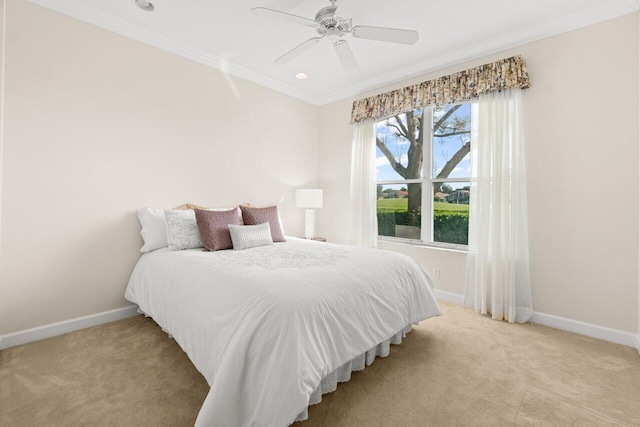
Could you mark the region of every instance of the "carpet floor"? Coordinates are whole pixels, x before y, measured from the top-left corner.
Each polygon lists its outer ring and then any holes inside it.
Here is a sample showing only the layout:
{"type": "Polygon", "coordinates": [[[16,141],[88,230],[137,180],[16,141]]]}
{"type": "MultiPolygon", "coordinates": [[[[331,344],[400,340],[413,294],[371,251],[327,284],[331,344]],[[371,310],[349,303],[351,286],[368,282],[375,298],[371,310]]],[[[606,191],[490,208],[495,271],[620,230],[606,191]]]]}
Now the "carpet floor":
{"type": "MultiPolygon", "coordinates": [[[[444,316],[423,322],[409,333],[402,345],[392,347],[390,356],[353,375],[351,381],[339,385],[335,392],[325,395],[321,403],[310,407],[308,420],[294,426],[492,426],[501,425],[616,426],[640,426],[640,358],[634,349],[537,325],[512,325],[488,319],[460,306],[442,303],[444,316]]],[[[0,426],[192,426],[208,391],[206,382],[177,344],[150,319],[140,316],[0,351],[0,426]]]]}

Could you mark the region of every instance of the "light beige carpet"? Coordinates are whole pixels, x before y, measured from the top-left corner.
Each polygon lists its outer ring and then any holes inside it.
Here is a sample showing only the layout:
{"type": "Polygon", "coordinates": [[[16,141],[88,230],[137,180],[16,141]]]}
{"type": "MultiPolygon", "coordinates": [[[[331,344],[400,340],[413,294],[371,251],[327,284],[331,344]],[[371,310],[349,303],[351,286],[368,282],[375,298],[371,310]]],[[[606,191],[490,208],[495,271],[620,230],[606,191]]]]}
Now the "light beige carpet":
{"type": "MultiPolygon", "coordinates": [[[[535,325],[510,325],[485,318],[459,306],[443,303],[444,316],[423,322],[411,332],[401,346],[392,346],[392,354],[353,376],[350,382],[341,384],[319,404],[310,407],[309,420],[294,426],[436,426],[557,425],[561,426],[640,425],[640,358],[634,349],[535,325]]],[[[206,382],[179,347],[150,319],[135,317],[0,352],[0,426],[191,426],[208,391],[206,382]]]]}

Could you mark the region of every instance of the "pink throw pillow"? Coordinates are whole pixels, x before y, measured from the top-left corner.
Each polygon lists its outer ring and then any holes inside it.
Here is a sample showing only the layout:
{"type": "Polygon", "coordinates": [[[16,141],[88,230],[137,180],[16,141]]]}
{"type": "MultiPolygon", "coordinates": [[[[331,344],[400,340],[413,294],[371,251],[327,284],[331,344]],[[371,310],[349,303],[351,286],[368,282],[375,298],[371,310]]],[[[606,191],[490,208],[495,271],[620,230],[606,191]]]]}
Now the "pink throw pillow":
{"type": "Polygon", "coordinates": [[[195,214],[198,227],[203,245],[208,251],[214,251],[233,248],[233,244],[231,239],[228,224],[241,225],[238,208],[229,210],[221,211],[201,210],[196,208],[195,214]]]}
{"type": "Polygon", "coordinates": [[[242,212],[243,221],[245,225],[258,225],[264,223],[269,223],[273,242],[286,242],[280,222],[278,211],[276,206],[261,208],[243,206],[239,206],[242,212]]]}

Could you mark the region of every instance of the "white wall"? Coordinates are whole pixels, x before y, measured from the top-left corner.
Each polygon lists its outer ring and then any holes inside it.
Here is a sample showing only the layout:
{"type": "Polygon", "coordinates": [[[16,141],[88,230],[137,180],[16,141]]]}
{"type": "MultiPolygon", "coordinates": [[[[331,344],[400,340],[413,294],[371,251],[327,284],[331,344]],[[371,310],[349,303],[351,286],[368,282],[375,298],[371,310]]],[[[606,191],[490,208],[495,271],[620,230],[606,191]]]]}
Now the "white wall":
{"type": "MultiPolygon", "coordinates": [[[[7,3],[6,69],[0,212],[0,335],[127,305],[122,295],[141,242],[134,210],[142,206],[170,207],[185,202],[219,206],[249,201],[256,204],[279,202],[288,234],[302,233],[302,213],[293,206],[294,188],[317,185],[325,190],[325,207],[317,213],[317,234],[344,243],[347,233],[351,128],[348,122],[352,98],[319,108],[20,0],[7,3]]],[[[640,330],[638,219],[639,191],[639,56],[638,15],[634,14],[506,51],[394,85],[400,87],[521,52],[527,58],[533,87],[525,91],[532,273],[534,306],[537,311],[627,331],[640,330]]],[[[463,291],[465,253],[383,242],[379,247],[409,253],[429,269],[440,268],[439,289],[459,294],[463,291]]]]}
{"type": "MultiPolygon", "coordinates": [[[[609,21],[532,43],[368,93],[321,107],[320,185],[325,191],[325,207],[318,216],[318,232],[333,241],[344,242],[347,235],[346,222],[349,197],[349,164],[351,140],[349,114],[353,100],[517,54],[524,54],[533,86],[523,92],[526,126],[526,145],[533,302],[535,311],[630,332],[638,331],[638,167],[639,163],[638,142],[639,89],[638,14],[631,14],[609,21]]],[[[429,270],[441,269],[441,279],[435,282],[438,289],[462,295],[464,288],[464,254],[408,245],[383,243],[379,247],[403,252],[415,257],[429,270]]]]}
{"type": "Polygon", "coordinates": [[[141,242],[135,211],[144,206],[169,208],[187,202],[211,206],[225,206],[246,201],[258,205],[280,203],[286,233],[296,235],[303,231],[303,212],[295,207],[293,198],[296,187],[317,185],[318,129],[318,108],[314,106],[179,57],[117,35],[20,0],[7,3],[6,78],[0,257],[0,335],[128,305],[122,296],[130,273],[138,258],[141,242]]]}
{"type": "MultiPolygon", "coordinates": [[[[2,232],[1,220],[3,207],[3,191],[4,187],[3,183],[4,143],[5,93],[5,62],[6,21],[6,4],[5,0],[0,0],[0,88],[0,264],[1,266],[3,253],[1,248],[2,232]]],[[[1,313],[5,311],[6,302],[2,290],[2,283],[0,280],[0,322],[2,322],[1,313]]]]}

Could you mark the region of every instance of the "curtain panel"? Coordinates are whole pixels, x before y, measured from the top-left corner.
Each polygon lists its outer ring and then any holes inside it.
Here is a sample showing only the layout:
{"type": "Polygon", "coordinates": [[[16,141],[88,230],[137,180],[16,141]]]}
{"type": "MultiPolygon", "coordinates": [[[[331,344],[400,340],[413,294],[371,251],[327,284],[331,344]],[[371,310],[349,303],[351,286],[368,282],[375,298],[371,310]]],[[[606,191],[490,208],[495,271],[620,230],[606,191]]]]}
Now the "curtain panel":
{"type": "Polygon", "coordinates": [[[482,94],[472,108],[471,151],[471,193],[469,209],[469,237],[464,304],[483,314],[491,314],[492,319],[522,323],[528,321],[533,315],[530,278],[524,138],[521,92],[518,88],[504,91],[482,94]]]}
{"type": "Polygon", "coordinates": [[[354,102],[351,115],[351,124],[367,119],[378,119],[425,107],[455,103],[476,98],[481,94],[513,88],[524,89],[529,87],[530,83],[525,61],[523,57],[518,55],[442,77],[359,100],[354,102]]]}
{"type": "Polygon", "coordinates": [[[352,147],[349,220],[349,233],[348,238],[349,244],[359,246],[375,248],[377,244],[376,179],[376,122],[370,118],[354,125],[352,147]]]}

